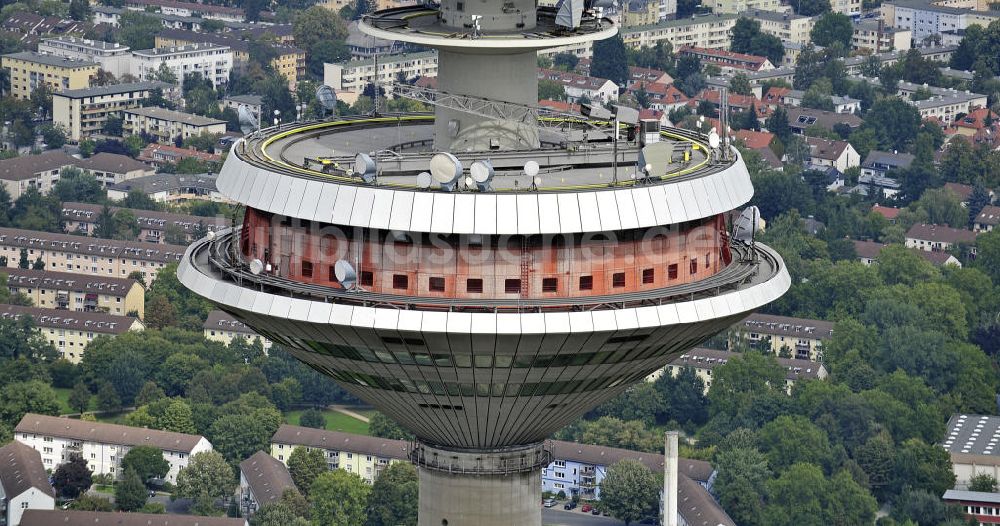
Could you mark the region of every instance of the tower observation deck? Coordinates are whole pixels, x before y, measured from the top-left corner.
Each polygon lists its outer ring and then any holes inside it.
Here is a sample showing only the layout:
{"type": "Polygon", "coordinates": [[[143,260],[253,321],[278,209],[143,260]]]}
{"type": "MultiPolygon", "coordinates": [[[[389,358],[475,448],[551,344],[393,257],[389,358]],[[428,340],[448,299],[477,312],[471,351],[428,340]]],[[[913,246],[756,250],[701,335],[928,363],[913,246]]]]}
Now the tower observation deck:
{"type": "Polygon", "coordinates": [[[541,469],[551,461],[544,442],[549,435],[786,291],[790,280],[780,256],[764,245],[730,239],[726,217],[749,202],[753,191],[743,159],[714,139],[677,128],[632,135],[606,121],[530,110],[513,119],[503,108],[534,108],[536,98],[535,52],[546,47],[614,35],[614,24],[585,13],[578,28],[566,29],[553,23],[555,12],[535,7],[533,1],[449,0],[434,8],[416,7],[380,11],[364,19],[361,29],[379,37],[413,42],[441,50],[436,114],[388,114],[288,124],[255,132],[235,144],[218,177],[219,192],[246,207],[242,224],[192,244],[177,271],[182,282],[401,424],[418,438],[411,455],[420,476],[419,525],[540,525],[541,469]],[[469,104],[445,104],[447,97],[467,97],[469,104]]]}

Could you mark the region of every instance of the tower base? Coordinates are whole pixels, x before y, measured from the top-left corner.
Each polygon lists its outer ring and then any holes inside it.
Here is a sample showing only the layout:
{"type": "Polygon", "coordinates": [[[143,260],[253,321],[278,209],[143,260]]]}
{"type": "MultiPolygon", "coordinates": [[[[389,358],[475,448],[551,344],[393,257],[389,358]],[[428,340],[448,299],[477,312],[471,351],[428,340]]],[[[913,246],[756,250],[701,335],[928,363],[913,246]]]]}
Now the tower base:
{"type": "Polygon", "coordinates": [[[550,462],[551,454],[540,444],[492,451],[449,450],[418,444],[410,456],[418,468],[419,491],[418,526],[541,526],[541,469],[550,462]]]}

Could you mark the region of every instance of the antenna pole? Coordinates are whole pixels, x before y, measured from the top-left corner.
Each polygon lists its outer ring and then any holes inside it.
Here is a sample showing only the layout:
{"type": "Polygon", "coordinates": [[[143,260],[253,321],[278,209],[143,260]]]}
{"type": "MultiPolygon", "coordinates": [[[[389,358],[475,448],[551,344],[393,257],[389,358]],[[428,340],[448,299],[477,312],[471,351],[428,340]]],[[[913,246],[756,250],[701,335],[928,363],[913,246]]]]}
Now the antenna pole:
{"type": "Polygon", "coordinates": [[[612,186],[616,185],[618,181],[618,144],[619,122],[619,118],[616,110],[614,118],[613,131],[613,154],[612,167],[613,171],[612,182],[612,186]]]}

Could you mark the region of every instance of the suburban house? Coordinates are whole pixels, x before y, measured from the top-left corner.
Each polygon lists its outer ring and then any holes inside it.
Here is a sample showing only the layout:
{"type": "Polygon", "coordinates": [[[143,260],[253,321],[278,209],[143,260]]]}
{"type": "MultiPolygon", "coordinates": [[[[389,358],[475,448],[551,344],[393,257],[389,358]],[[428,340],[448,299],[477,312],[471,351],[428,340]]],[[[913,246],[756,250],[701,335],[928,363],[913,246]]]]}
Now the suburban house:
{"type": "Polygon", "coordinates": [[[61,169],[76,165],[79,160],[66,154],[61,150],[51,150],[37,155],[20,156],[0,161],[0,180],[10,196],[11,201],[15,201],[29,189],[34,188],[43,194],[47,194],[59,179],[61,169]]]}
{"type": "MultiPolygon", "coordinates": [[[[707,395],[712,383],[712,372],[714,368],[724,365],[732,358],[739,357],[740,353],[702,348],[693,348],[671,362],[667,366],[650,377],[657,377],[665,373],[675,377],[685,368],[692,368],[704,384],[704,391],[707,395]]],[[[829,376],[824,365],[813,361],[778,357],[777,362],[786,370],[785,387],[786,392],[790,394],[793,386],[799,380],[823,379],[829,376]]]]}
{"type": "Polygon", "coordinates": [[[782,348],[788,348],[794,358],[821,362],[823,342],[832,338],[834,324],[827,321],[754,313],[730,329],[730,349],[740,339],[753,347],[762,347],[780,355],[782,348]]]}
{"type": "Polygon", "coordinates": [[[860,158],[858,152],[846,141],[839,141],[813,137],[805,137],[806,142],[810,148],[810,164],[821,166],[830,166],[835,168],[842,173],[852,167],[859,166],[860,162],[860,158]]]}
{"type": "MultiPolygon", "coordinates": [[[[882,250],[886,245],[871,241],[861,241],[855,240],[853,242],[855,253],[859,261],[866,265],[871,265],[877,263],[878,257],[882,250]]],[[[951,265],[958,267],[962,267],[961,262],[952,255],[946,252],[931,251],[931,252],[915,249],[909,249],[927,261],[936,266],[951,265]]]]}
{"type": "Polygon", "coordinates": [[[788,116],[789,126],[794,134],[804,134],[805,130],[811,127],[815,126],[828,131],[834,131],[835,126],[840,125],[846,126],[849,130],[855,130],[863,124],[863,120],[859,117],[853,114],[839,113],[809,108],[797,107],[789,107],[785,110],[788,116]]]}
{"type": "Polygon", "coordinates": [[[974,231],[979,232],[990,232],[1000,224],[1000,206],[988,205],[987,204],[975,218],[973,226],[974,231]]]}
{"type": "Polygon", "coordinates": [[[14,439],[41,452],[43,467],[54,470],[69,459],[70,455],[76,453],[81,454],[94,474],[109,474],[116,477],[123,456],[132,448],[140,446],[151,446],[161,450],[170,467],[166,478],[166,482],[175,483],[178,472],[186,467],[192,455],[213,449],[211,443],[202,436],[158,430],[27,413],[14,429],[14,439]]]}
{"type": "Polygon", "coordinates": [[[613,82],[607,79],[586,76],[557,70],[545,69],[538,69],[538,80],[553,81],[563,86],[568,100],[575,103],[583,99],[602,102],[617,101],[619,93],[619,87],[613,82]]]}
{"type": "Polygon", "coordinates": [[[901,209],[894,207],[880,205],[876,203],[872,206],[871,211],[877,213],[882,216],[886,218],[891,224],[895,224],[901,209]]]}
{"type": "Polygon", "coordinates": [[[960,244],[971,244],[971,254],[975,256],[975,248],[974,244],[978,233],[963,229],[957,229],[942,225],[931,225],[919,223],[912,226],[905,234],[905,243],[908,248],[915,248],[926,251],[947,251],[960,244]]]}
{"type": "Polygon", "coordinates": [[[38,451],[17,441],[13,441],[0,448],[0,524],[7,526],[17,526],[22,523],[22,515],[28,510],[53,510],[55,505],[55,493],[38,451]]]}
{"type": "Polygon", "coordinates": [[[220,202],[228,201],[218,190],[216,182],[218,176],[211,174],[157,174],[128,181],[108,187],[108,198],[112,200],[120,200],[126,198],[131,191],[137,191],[145,194],[155,201],[160,202],[181,202],[198,199],[220,202]]]}
{"type": "Polygon", "coordinates": [[[155,168],[125,155],[102,152],[74,163],[76,167],[92,175],[105,187],[132,179],[152,175],[156,172],[155,168]]]}
{"type": "Polygon", "coordinates": [[[893,170],[909,168],[915,158],[912,154],[893,152],[885,152],[872,149],[861,164],[861,174],[873,177],[885,177],[893,170]]]}
{"type": "Polygon", "coordinates": [[[203,326],[203,330],[205,338],[212,341],[217,341],[229,345],[235,338],[241,338],[251,343],[254,339],[260,339],[265,350],[269,349],[273,343],[270,340],[259,335],[252,329],[223,311],[219,310],[213,310],[209,314],[203,326]]]}
{"type": "Polygon", "coordinates": [[[250,517],[263,506],[279,501],[285,489],[295,489],[295,485],[285,464],[263,451],[259,451],[239,464],[240,479],[239,490],[239,504],[241,516],[250,517]]]}
{"type": "Polygon", "coordinates": [[[7,285],[10,292],[23,294],[30,298],[35,306],[42,308],[82,312],[100,312],[123,316],[135,312],[141,319],[144,315],[144,287],[133,279],[29,269],[16,268],[5,268],[0,273],[7,275],[7,285]]]}

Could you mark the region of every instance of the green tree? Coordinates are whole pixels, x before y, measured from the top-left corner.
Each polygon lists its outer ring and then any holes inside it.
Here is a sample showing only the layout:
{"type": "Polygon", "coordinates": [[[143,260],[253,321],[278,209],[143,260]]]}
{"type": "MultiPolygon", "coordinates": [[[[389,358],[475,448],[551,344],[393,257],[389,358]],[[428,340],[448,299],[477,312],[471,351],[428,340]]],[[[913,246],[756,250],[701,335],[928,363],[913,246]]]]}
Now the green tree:
{"type": "Polygon", "coordinates": [[[606,474],[600,485],[602,509],[607,510],[611,516],[623,521],[627,525],[651,517],[655,517],[657,513],[659,486],[656,476],[642,463],[633,459],[623,459],[609,466],[606,474]]]}
{"type": "Polygon", "coordinates": [[[250,519],[250,526],[307,526],[311,523],[306,519],[298,515],[284,502],[279,501],[263,505],[250,519]]]}
{"type": "Polygon", "coordinates": [[[854,454],[854,459],[866,474],[870,486],[875,495],[883,500],[888,498],[884,490],[892,481],[895,459],[895,448],[891,437],[883,433],[872,437],[866,442],[855,449],[854,454]]]}
{"type": "Polygon", "coordinates": [[[372,491],[368,498],[366,526],[417,526],[418,495],[419,486],[416,469],[413,465],[407,462],[395,462],[381,472],[372,486],[372,491]]]}
{"type": "Polygon", "coordinates": [[[115,506],[117,510],[127,512],[138,511],[146,504],[147,496],[147,490],[140,475],[133,470],[126,470],[123,479],[114,486],[115,506]]]}
{"type": "Polygon", "coordinates": [[[197,433],[193,418],[193,414],[190,406],[184,399],[174,399],[165,409],[163,415],[159,420],[159,427],[164,430],[168,431],[191,434],[197,433]]]}
{"type": "Polygon", "coordinates": [[[114,512],[114,505],[106,498],[84,494],[86,495],[81,495],[76,500],[72,502],[69,509],[81,511],[114,512]]]}
{"type": "Polygon", "coordinates": [[[559,83],[551,80],[543,79],[538,81],[538,96],[539,100],[551,100],[562,101],[566,100],[566,93],[564,87],[559,83]]]}
{"type": "Polygon", "coordinates": [[[831,459],[831,447],[826,433],[804,417],[796,415],[782,415],[762,427],[758,433],[758,440],[768,458],[770,467],[778,472],[782,472],[796,462],[806,462],[822,466],[828,464],[831,459]]]}
{"type": "Polygon", "coordinates": [[[69,499],[74,499],[86,492],[92,484],[92,473],[83,457],[78,453],[71,453],[68,461],[60,465],[53,474],[53,486],[61,497],[69,499]]]}
{"type": "Polygon", "coordinates": [[[770,479],[771,473],[766,457],[754,447],[739,447],[719,451],[713,463],[718,472],[714,488],[722,505],[738,524],[756,525],[760,523],[760,518],[763,508],[764,483],[770,479]]]}
{"type": "Polygon", "coordinates": [[[313,53],[324,42],[334,42],[343,41],[347,36],[347,28],[345,22],[331,10],[318,6],[313,6],[298,13],[293,22],[293,29],[296,45],[306,51],[307,56],[313,53]]]}
{"type": "Polygon", "coordinates": [[[356,474],[341,470],[325,471],[317,477],[311,488],[311,499],[312,504],[311,521],[316,526],[321,526],[333,524],[356,525],[364,524],[366,517],[366,507],[371,488],[356,474]]]}
{"type": "Polygon", "coordinates": [[[968,487],[969,491],[993,493],[996,493],[998,489],[997,479],[988,473],[982,472],[983,473],[978,473],[970,477],[968,487]]]}
{"type": "Polygon", "coordinates": [[[380,412],[376,412],[370,417],[369,426],[369,435],[377,437],[399,440],[408,440],[412,438],[411,434],[402,428],[395,422],[380,412]]]}
{"type": "Polygon", "coordinates": [[[625,86],[629,78],[626,48],[620,34],[610,38],[596,41],[593,45],[593,56],[591,68],[591,76],[610,80],[619,86],[625,86]]]}
{"type": "Polygon", "coordinates": [[[792,6],[796,13],[803,16],[813,16],[820,15],[827,12],[832,8],[829,0],[803,0],[801,1],[792,3],[792,6]]]}
{"type": "Polygon", "coordinates": [[[46,124],[39,127],[39,131],[41,134],[45,143],[49,149],[55,149],[62,148],[66,142],[66,133],[60,128],[51,124],[46,124]]]}
{"type": "Polygon", "coordinates": [[[121,16],[116,34],[116,38],[118,42],[135,50],[154,48],[154,37],[162,28],[162,24],[159,19],[139,11],[126,10],[121,16]]]}
{"type": "Polygon", "coordinates": [[[179,79],[170,67],[165,63],[161,63],[154,75],[155,80],[170,84],[177,84],[179,79]]]}
{"type": "Polygon", "coordinates": [[[975,261],[976,268],[980,269],[990,277],[994,283],[1000,283],[1000,229],[994,229],[993,231],[980,234],[977,238],[976,242],[977,246],[977,257],[975,261]]]}
{"type": "Polygon", "coordinates": [[[150,446],[138,446],[129,450],[121,459],[121,467],[122,471],[135,473],[143,483],[147,482],[152,479],[161,479],[165,477],[169,471],[170,465],[163,457],[163,453],[160,449],[150,446]]]}
{"type": "Polygon", "coordinates": [[[309,490],[313,483],[319,475],[329,470],[323,450],[317,449],[307,449],[303,447],[296,447],[289,456],[287,462],[289,472],[295,485],[304,496],[309,496],[309,490]]]}
{"type": "Polygon", "coordinates": [[[154,381],[150,380],[143,384],[143,385],[135,399],[135,404],[138,406],[143,406],[161,399],[165,398],[165,393],[154,381]]]}
{"type": "Polygon", "coordinates": [[[304,411],[300,417],[299,422],[300,426],[318,429],[326,429],[326,419],[325,414],[320,410],[315,408],[311,408],[304,411]]]}
{"type": "Polygon", "coordinates": [[[919,129],[921,119],[918,110],[912,105],[897,97],[886,97],[875,102],[865,117],[864,127],[874,131],[881,149],[892,150],[908,151],[916,137],[919,129]]]}
{"type": "Polygon", "coordinates": [[[47,383],[40,380],[32,380],[12,383],[0,388],[0,414],[3,422],[13,427],[28,413],[48,415],[55,415],[59,414],[60,405],[55,392],[47,383]]]}
{"type": "Polygon", "coordinates": [[[904,488],[927,491],[935,495],[942,495],[946,490],[954,487],[955,481],[955,475],[952,470],[949,454],[941,447],[925,443],[918,439],[911,439],[904,442],[898,450],[896,461],[895,476],[892,485],[898,495],[904,488]]]}
{"type": "Polygon", "coordinates": [[[841,471],[828,481],[820,468],[814,465],[799,462],[783,472],[778,479],[766,482],[768,503],[763,516],[765,524],[776,526],[810,524],[839,524],[857,526],[873,524],[877,507],[875,499],[856,483],[846,471],[841,471]]]}
{"type": "Polygon", "coordinates": [[[79,21],[89,21],[91,12],[89,2],[86,0],[71,0],[69,7],[69,14],[72,19],[79,21]]]}
{"type": "Polygon", "coordinates": [[[770,132],[777,136],[780,141],[786,142],[792,133],[788,120],[787,113],[780,105],[765,121],[765,128],[770,132]]]}
{"type": "Polygon", "coordinates": [[[123,408],[121,398],[114,386],[109,382],[103,382],[97,393],[97,406],[101,411],[112,412],[120,412],[123,408]]]}
{"type": "Polygon", "coordinates": [[[179,497],[188,498],[210,503],[216,499],[223,498],[230,496],[235,486],[235,480],[232,468],[221,454],[215,451],[204,451],[191,456],[188,466],[180,470],[177,476],[177,482],[175,495],[179,497]]]}
{"type": "Polygon", "coordinates": [[[80,381],[75,384],[69,396],[68,401],[70,408],[80,413],[86,412],[89,408],[92,395],[89,389],[84,382],[80,381]]]}
{"type": "Polygon", "coordinates": [[[244,395],[243,399],[254,400],[244,407],[234,402],[223,407],[223,414],[211,426],[208,431],[208,436],[217,451],[224,455],[226,459],[234,463],[240,462],[259,450],[269,450],[270,439],[281,424],[281,415],[264,397],[244,395]],[[230,406],[234,410],[225,410],[230,406]]]}
{"type": "Polygon", "coordinates": [[[824,47],[828,47],[836,43],[840,43],[845,49],[850,49],[852,39],[854,30],[850,17],[840,13],[828,12],[819,17],[816,21],[810,34],[812,44],[824,47]]]}

